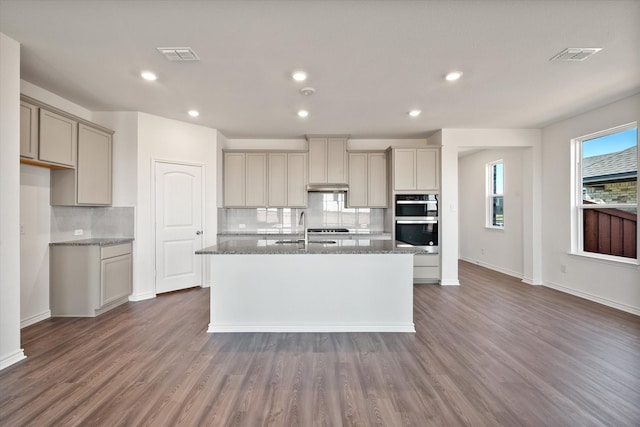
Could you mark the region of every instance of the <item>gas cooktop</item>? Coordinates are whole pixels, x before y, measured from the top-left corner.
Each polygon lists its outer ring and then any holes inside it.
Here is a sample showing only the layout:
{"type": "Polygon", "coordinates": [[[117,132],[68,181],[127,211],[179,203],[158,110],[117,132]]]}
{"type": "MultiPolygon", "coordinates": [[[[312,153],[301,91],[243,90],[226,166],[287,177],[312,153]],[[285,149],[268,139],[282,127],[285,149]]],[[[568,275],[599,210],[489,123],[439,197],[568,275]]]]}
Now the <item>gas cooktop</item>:
{"type": "Polygon", "coordinates": [[[309,227],[308,232],[313,233],[348,233],[349,231],[348,229],[344,228],[310,228],[309,227]]]}

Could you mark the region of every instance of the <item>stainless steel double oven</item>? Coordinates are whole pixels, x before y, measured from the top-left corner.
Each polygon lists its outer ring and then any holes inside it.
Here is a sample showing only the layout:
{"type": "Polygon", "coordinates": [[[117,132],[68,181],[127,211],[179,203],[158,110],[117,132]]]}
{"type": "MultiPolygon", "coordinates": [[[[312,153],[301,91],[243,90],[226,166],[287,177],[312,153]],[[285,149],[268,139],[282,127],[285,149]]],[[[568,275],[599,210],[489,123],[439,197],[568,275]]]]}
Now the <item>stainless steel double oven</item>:
{"type": "Polygon", "coordinates": [[[438,208],[438,194],[404,194],[395,196],[395,235],[396,240],[406,245],[423,247],[434,253],[439,251],[438,228],[439,211],[438,208]]]}

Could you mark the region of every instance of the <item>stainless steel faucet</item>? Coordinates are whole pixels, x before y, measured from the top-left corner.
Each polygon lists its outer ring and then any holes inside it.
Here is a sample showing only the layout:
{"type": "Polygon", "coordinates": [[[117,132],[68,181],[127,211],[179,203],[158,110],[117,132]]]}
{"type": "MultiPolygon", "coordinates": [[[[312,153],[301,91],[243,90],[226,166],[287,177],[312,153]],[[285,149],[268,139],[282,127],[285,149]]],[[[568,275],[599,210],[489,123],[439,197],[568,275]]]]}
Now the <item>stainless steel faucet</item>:
{"type": "Polygon", "coordinates": [[[306,225],[306,220],[305,211],[302,211],[299,220],[298,225],[303,225],[304,231],[304,238],[303,242],[305,249],[308,245],[308,229],[306,225]]]}

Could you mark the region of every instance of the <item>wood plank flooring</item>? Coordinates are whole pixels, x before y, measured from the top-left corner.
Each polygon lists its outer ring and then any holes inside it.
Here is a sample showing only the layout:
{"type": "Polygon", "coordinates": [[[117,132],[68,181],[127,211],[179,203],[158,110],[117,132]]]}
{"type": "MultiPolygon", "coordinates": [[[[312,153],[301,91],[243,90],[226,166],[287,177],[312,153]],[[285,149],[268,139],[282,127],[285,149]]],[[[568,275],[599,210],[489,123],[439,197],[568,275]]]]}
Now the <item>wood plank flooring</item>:
{"type": "Polygon", "coordinates": [[[414,286],[416,334],[374,333],[207,334],[209,290],[195,289],[161,296],[157,299],[126,304],[97,318],[49,319],[22,330],[22,341],[27,359],[0,372],[0,426],[322,426],[640,426],[640,318],[546,288],[522,284],[519,280],[461,261],[460,287],[414,286]]]}

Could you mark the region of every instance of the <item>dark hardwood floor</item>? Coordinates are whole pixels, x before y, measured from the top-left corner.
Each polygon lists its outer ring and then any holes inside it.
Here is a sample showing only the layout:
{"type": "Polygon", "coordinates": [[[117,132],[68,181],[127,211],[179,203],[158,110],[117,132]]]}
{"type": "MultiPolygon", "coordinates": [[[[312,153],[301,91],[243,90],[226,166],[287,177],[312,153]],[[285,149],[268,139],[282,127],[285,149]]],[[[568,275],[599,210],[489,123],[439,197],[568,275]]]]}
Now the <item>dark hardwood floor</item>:
{"type": "Polygon", "coordinates": [[[50,319],[22,330],[22,343],[28,359],[0,372],[0,426],[80,425],[85,426],[199,426],[203,425],[282,426],[342,425],[379,426],[499,426],[640,426],[640,318],[543,287],[524,285],[519,280],[461,261],[460,287],[418,286],[414,288],[416,334],[374,333],[207,334],[209,290],[194,289],[127,304],[96,318],[50,319]]]}

